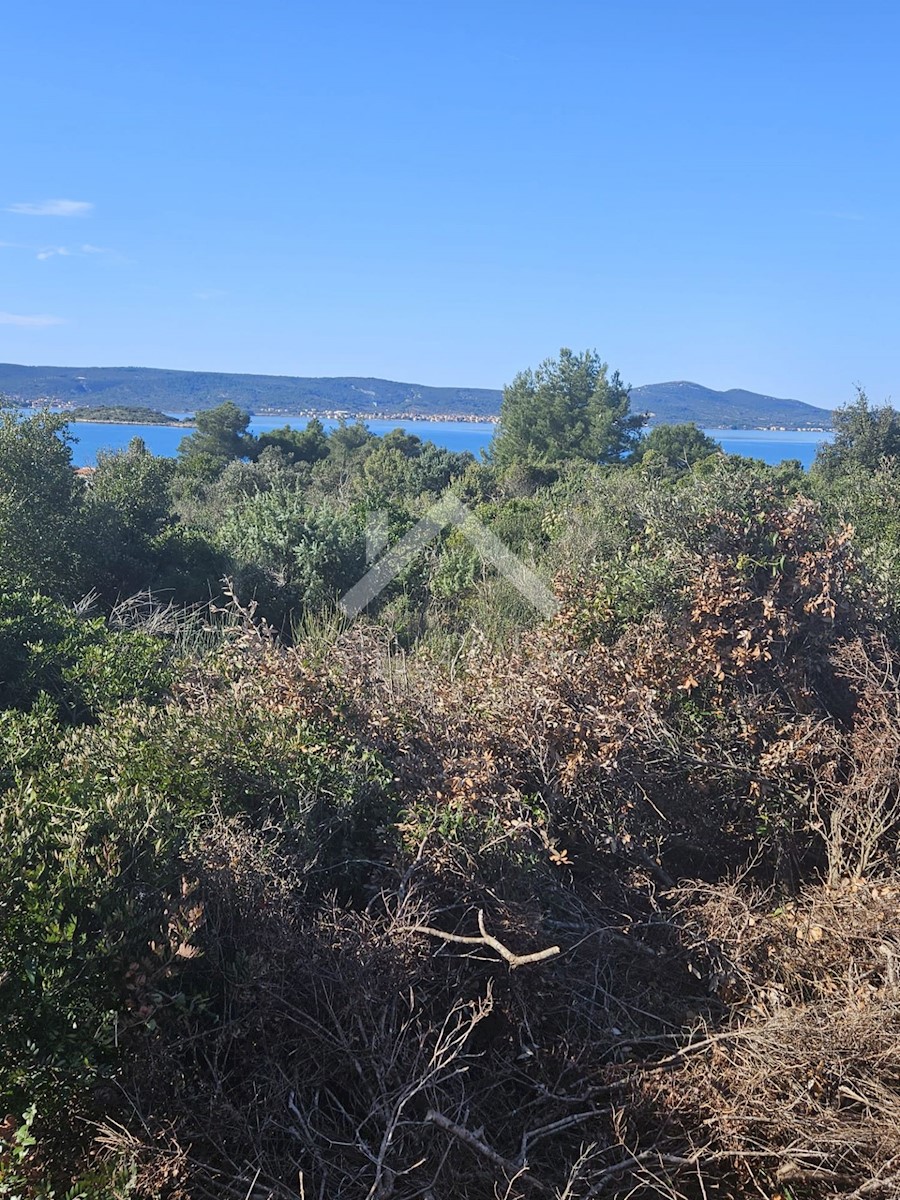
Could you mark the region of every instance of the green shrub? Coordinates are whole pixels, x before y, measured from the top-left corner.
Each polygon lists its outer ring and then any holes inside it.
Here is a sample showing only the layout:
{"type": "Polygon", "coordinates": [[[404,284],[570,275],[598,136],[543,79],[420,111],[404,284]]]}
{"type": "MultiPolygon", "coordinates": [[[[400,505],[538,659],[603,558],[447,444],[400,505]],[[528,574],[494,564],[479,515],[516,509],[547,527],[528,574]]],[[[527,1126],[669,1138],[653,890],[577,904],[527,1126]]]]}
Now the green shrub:
{"type": "Polygon", "coordinates": [[[39,696],[47,696],[63,721],[83,721],[131,696],[158,696],[169,682],[164,642],[139,632],[110,630],[103,618],[84,619],[55,600],[20,591],[0,594],[0,708],[28,709],[39,696]]]}
{"type": "Polygon", "coordinates": [[[23,418],[0,407],[0,586],[25,586],[60,596],[75,597],[81,593],[81,554],[83,534],[81,515],[82,481],[72,469],[70,437],[64,416],[41,412],[23,418]]]}
{"type": "Polygon", "coordinates": [[[365,573],[365,538],[357,517],[324,509],[310,509],[299,491],[286,485],[253,495],[232,510],[219,529],[218,543],[233,563],[237,591],[242,601],[257,600],[262,615],[279,628],[289,627],[291,615],[305,608],[316,608],[334,602],[365,573]]]}
{"type": "MultiPolygon", "coordinates": [[[[200,843],[216,822],[236,821],[258,831],[272,854],[290,866],[300,898],[336,892],[351,897],[360,886],[360,864],[370,859],[391,815],[385,791],[388,779],[377,756],[336,725],[337,715],[306,695],[306,685],[272,648],[262,659],[226,651],[198,676],[184,678],[176,699],[156,708],[136,699],[101,708],[95,723],[62,731],[40,702],[28,713],[0,721],[12,783],[0,799],[0,1003],[6,1019],[0,1046],[0,1105],[17,1115],[36,1104],[42,1137],[63,1162],[84,1136],[78,1129],[127,1055],[164,1025],[215,1018],[226,946],[215,946],[216,970],[207,969],[202,922],[203,899],[192,886],[200,843]],[[37,731],[54,750],[45,757],[29,753],[27,741],[37,731]]],[[[96,646],[81,658],[86,679],[96,646]]]]}

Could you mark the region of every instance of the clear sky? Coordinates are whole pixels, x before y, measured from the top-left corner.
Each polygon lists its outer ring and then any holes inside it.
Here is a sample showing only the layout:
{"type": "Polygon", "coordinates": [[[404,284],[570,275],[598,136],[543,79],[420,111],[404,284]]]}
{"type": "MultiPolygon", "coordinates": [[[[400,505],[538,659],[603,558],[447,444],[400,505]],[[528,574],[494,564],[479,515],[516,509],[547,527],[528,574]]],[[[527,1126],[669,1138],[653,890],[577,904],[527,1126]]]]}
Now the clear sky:
{"type": "Polygon", "coordinates": [[[848,401],[859,381],[873,400],[900,399],[900,4],[895,0],[554,0],[178,0],[153,3],[47,0],[4,7],[2,153],[0,180],[0,361],[68,365],[132,365],[307,375],[370,375],[429,384],[495,387],[564,346],[595,349],[632,384],[685,378],[717,388],[738,387],[829,405],[848,401]]]}

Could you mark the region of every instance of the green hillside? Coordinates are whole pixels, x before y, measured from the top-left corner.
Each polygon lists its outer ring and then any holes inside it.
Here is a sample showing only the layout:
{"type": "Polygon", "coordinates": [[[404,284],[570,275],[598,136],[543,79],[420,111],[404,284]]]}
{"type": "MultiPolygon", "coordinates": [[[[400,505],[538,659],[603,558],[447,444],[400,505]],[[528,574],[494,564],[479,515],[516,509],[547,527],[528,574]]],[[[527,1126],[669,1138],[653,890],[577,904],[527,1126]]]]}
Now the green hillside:
{"type": "Polygon", "coordinates": [[[139,406],[175,412],[194,411],[215,406],[228,399],[248,410],[273,409],[289,412],[324,411],[414,413],[423,415],[444,414],[490,415],[499,411],[501,392],[487,389],[429,387],[371,378],[309,378],[166,370],[146,368],[81,368],[26,366],[0,364],[0,393],[30,404],[42,398],[65,403],[113,406],[139,406]]]}
{"type": "Polygon", "coordinates": [[[781,399],[740,389],[717,391],[692,382],[678,381],[641,386],[631,390],[631,405],[634,410],[652,413],[651,424],[694,422],[704,427],[721,428],[763,428],[771,426],[795,429],[815,429],[830,428],[832,411],[789,399],[781,399]]]}
{"type": "MultiPolygon", "coordinates": [[[[317,378],[166,370],[134,367],[116,368],[49,367],[0,364],[0,394],[28,404],[44,399],[51,403],[130,408],[139,407],[174,413],[202,410],[229,400],[250,411],[271,410],[292,413],[343,411],[352,414],[492,416],[499,414],[502,394],[498,389],[435,387],[364,377],[317,378]]],[[[651,413],[651,424],[692,421],[704,427],[729,428],[829,428],[831,411],[788,399],[780,399],[739,389],[719,392],[688,381],[644,385],[631,390],[632,409],[651,413]]]]}

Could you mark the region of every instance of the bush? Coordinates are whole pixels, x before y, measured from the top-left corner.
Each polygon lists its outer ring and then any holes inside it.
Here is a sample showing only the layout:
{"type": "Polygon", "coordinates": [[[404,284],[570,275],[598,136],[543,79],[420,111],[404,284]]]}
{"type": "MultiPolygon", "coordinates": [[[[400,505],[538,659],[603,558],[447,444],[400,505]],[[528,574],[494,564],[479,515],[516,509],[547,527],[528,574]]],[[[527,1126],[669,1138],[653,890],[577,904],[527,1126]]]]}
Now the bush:
{"type": "Polygon", "coordinates": [[[133,696],[149,698],[159,695],[167,686],[170,678],[165,661],[165,645],[160,640],[138,632],[113,632],[102,618],[86,619],[48,597],[18,591],[0,594],[0,707],[27,710],[40,698],[44,696],[63,722],[83,722],[133,696]]]}
{"type": "Polygon", "coordinates": [[[233,563],[236,591],[242,601],[257,600],[262,615],[279,628],[290,628],[290,617],[307,608],[319,608],[335,601],[365,574],[365,539],[359,523],[355,516],[338,514],[325,509],[311,510],[297,490],[278,487],[256,494],[235,508],[219,528],[218,541],[233,563]]]}
{"type": "Polygon", "coordinates": [[[43,1156],[56,1164],[68,1162],[85,1135],[78,1122],[97,1111],[116,1111],[111,1083],[145,1043],[224,1019],[230,993],[225,978],[237,972],[248,946],[205,939],[205,895],[196,884],[211,830],[231,821],[260,839],[265,853],[295,876],[295,896],[311,905],[327,893],[355,896],[360,886],[360,863],[370,858],[389,810],[384,793],[386,778],[375,753],[335,729],[336,711],[282,655],[261,643],[257,651],[225,651],[198,676],[185,679],[172,702],[156,709],[134,700],[63,736],[58,752],[47,763],[14,763],[15,780],[0,804],[0,998],[7,1018],[0,1056],[0,1103],[16,1114],[35,1103],[43,1156]]]}
{"type": "Polygon", "coordinates": [[[0,586],[25,586],[63,597],[80,595],[80,565],[82,481],[72,469],[70,443],[64,416],[40,412],[24,418],[0,407],[0,586]]]}
{"type": "Polygon", "coordinates": [[[128,596],[158,584],[160,565],[157,555],[157,540],[166,528],[170,514],[168,487],[174,470],[173,461],[151,455],[140,438],[134,438],[126,451],[101,454],[85,495],[84,511],[85,571],[92,585],[110,604],[122,595],[128,596]]]}

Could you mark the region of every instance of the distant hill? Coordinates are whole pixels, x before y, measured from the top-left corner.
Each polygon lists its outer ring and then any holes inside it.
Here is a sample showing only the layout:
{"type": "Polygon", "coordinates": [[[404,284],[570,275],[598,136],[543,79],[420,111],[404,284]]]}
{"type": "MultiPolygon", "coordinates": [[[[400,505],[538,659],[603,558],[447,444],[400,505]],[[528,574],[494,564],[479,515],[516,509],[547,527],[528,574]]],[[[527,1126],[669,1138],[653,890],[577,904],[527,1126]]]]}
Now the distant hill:
{"type": "MultiPolygon", "coordinates": [[[[0,394],[27,404],[42,400],[63,405],[141,407],[176,413],[202,410],[229,400],[250,411],[272,410],[286,413],[331,412],[423,416],[446,415],[488,417],[499,414],[502,392],[493,389],[436,387],[359,377],[316,378],[181,371],[146,368],[67,368],[0,364],[0,394]]],[[[761,395],[738,389],[720,392],[689,382],[671,382],[635,387],[631,393],[632,409],[652,413],[651,424],[693,421],[704,427],[729,428],[829,428],[832,412],[796,401],[761,395]]]]}
{"type": "Polygon", "coordinates": [[[78,405],[139,406],[174,412],[195,411],[215,406],[228,399],[251,412],[267,409],[292,413],[312,411],[319,412],[441,414],[490,416],[498,412],[502,392],[488,389],[430,387],[371,378],[313,378],[181,371],[145,368],[87,368],[37,367],[0,364],[0,393],[29,404],[40,399],[78,405]]]}
{"type": "Polygon", "coordinates": [[[694,422],[705,428],[765,428],[771,426],[795,429],[814,429],[831,428],[832,411],[793,400],[776,398],[739,389],[716,391],[691,382],[679,381],[647,385],[631,389],[631,407],[635,411],[652,413],[651,424],[694,422]]]}

